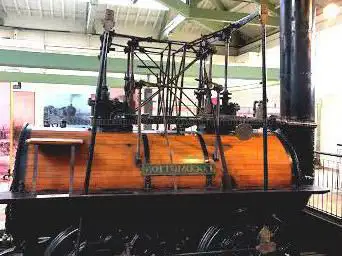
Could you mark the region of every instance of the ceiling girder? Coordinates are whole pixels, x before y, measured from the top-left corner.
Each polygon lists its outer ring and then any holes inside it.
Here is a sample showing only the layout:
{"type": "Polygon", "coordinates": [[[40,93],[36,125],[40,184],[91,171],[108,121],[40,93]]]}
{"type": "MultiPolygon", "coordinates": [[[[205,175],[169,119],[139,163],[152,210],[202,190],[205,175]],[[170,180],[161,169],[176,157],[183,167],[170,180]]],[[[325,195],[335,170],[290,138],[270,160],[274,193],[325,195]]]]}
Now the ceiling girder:
{"type": "MultiPolygon", "coordinates": [[[[194,7],[185,3],[180,0],[157,0],[169,8],[184,16],[185,18],[198,20],[200,23],[202,20],[209,21],[214,21],[218,22],[231,23],[236,21],[248,15],[248,14],[244,13],[234,12],[219,10],[213,10],[194,7]]],[[[279,17],[269,17],[268,21],[267,26],[272,27],[279,27],[279,17]]],[[[255,20],[248,24],[251,25],[260,25],[259,20],[255,20]]]]}

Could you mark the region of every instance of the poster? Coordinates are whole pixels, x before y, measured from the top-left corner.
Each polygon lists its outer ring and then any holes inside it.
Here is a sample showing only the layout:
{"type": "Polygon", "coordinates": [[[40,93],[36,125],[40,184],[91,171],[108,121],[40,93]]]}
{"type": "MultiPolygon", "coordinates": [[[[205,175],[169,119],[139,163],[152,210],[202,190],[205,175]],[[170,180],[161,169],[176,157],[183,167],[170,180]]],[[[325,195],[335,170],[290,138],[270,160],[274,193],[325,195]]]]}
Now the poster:
{"type": "Polygon", "coordinates": [[[10,84],[8,83],[0,83],[1,92],[0,95],[0,151],[0,175],[3,175],[8,173],[9,166],[10,144],[10,84]]]}
{"type": "Polygon", "coordinates": [[[73,93],[68,94],[66,93],[62,93],[64,94],[44,95],[44,114],[43,118],[44,120],[44,124],[50,124],[50,126],[60,126],[62,121],[66,121],[68,127],[82,127],[86,126],[90,124],[90,117],[91,109],[88,103],[89,94],[73,93]]]}

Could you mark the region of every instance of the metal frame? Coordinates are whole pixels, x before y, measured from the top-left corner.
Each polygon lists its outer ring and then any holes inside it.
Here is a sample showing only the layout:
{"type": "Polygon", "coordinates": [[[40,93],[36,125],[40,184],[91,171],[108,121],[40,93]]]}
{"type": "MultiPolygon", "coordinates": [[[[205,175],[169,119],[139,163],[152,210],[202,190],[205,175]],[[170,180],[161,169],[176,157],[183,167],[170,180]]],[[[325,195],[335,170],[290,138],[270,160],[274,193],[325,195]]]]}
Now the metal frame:
{"type": "Polygon", "coordinates": [[[183,130],[186,122],[198,125],[203,122],[209,122],[213,125],[216,137],[216,147],[214,159],[221,159],[223,174],[222,184],[224,188],[231,189],[232,187],[227,164],[225,160],[223,146],[221,140],[220,126],[226,122],[233,124],[250,123],[253,128],[263,128],[264,176],[264,190],[268,190],[268,174],[267,141],[268,130],[286,126],[315,128],[314,122],[293,122],[281,120],[268,119],[267,114],[266,37],[266,29],[267,7],[263,6],[261,13],[257,11],[231,24],[220,30],[204,36],[190,42],[154,39],[150,37],[141,37],[122,34],[111,31],[105,31],[101,38],[102,42],[100,59],[101,63],[97,88],[95,107],[101,99],[101,91],[107,86],[105,76],[107,69],[107,54],[121,47],[127,56],[125,83],[125,98],[123,103],[136,114],[126,114],[119,118],[99,119],[95,110],[92,126],[92,135],[89,150],[90,151],[84,190],[88,194],[89,181],[91,174],[91,167],[97,129],[107,125],[120,125],[121,122],[138,124],[138,136],[136,158],[136,163],[141,165],[142,124],[148,123],[157,124],[157,130],[160,124],[164,124],[164,131],[166,138],[172,123],[176,125],[178,132],[183,130]],[[250,118],[241,118],[234,116],[221,116],[220,109],[221,94],[223,99],[229,99],[228,85],[229,47],[230,40],[233,33],[257,18],[260,18],[262,41],[262,69],[263,119],[250,118]],[[223,41],[226,49],[225,59],[224,86],[217,84],[212,81],[213,68],[212,57],[215,52],[215,45],[223,41]],[[198,88],[184,87],[184,79],[186,71],[193,67],[198,62],[198,88]],[[134,75],[137,62],[141,68],[145,68],[155,77],[157,82],[153,83],[141,80],[136,82],[134,75]],[[141,111],[143,106],[152,101],[157,96],[157,116],[143,116],[141,111]],[[153,87],[158,89],[150,97],[141,101],[141,89],[146,88],[153,87]],[[113,38],[128,39],[126,46],[112,43],[113,38]],[[217,95],[217,105],[215,109],[211,100],[213,90],[217,95]],[[190,118],[183,116],[182,105],[194,116],[190,118]],[[198,99],[194,101],[187,95],[189,90],[194,91],[198,99]],[[196,112],[189,108],[184,101],[185,98],[194,105],[196,112]],[[134,100],[134,95],[138,91],[138,106],[134,100]],[[166,47],[155,47],[152,43],[157,43],[166,47]],[[159,63],[151,56],[153,55],[159,56],[159,63]],[[148,64],[142,56],[149,60],[152,65],[148,64]],[[177,66],[176,57],[181,59],[177,66]]]}

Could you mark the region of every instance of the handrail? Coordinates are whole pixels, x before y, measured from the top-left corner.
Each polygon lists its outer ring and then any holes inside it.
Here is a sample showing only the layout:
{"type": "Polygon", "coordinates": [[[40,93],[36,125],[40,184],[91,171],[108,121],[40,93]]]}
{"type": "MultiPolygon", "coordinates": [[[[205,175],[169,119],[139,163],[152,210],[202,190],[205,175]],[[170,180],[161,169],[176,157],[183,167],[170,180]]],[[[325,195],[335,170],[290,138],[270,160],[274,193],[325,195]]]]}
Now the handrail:
{"type": "Polygon", "coordinates": [[[314,151],[315,154],[326,155],[326,156],[341,157],[342,159],[342,155],[338,154],[328,153],[326,152],[314,151]]]}

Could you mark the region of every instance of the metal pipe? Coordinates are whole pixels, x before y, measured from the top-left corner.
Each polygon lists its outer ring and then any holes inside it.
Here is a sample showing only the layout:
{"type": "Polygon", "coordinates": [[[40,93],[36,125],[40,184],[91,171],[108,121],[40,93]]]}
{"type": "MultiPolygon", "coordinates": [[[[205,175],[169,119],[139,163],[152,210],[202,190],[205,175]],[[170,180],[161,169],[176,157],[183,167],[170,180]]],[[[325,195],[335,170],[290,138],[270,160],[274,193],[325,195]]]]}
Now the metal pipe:
{"type": "Polygon", "coordinates": [[[264,178],[264,190],[268,190],[268,138],[267,133],[268,135],[268,129],[267,108],[267,80],[266,59],[266,27],[265,23],[261,22],[262,38],[262,88],[263,120],[263,156],[264,178]]]}
{"type": "Polygon", "coordinates": [[[124,100],[127,104],[129,101],[129,94],[128,96],[129,90],[129,85],[130,87],[129,80],[129,76],[130,64],[131,60],[130,58],[131,56],[128,52],[127,55],[127,63],[126,67],[125,82],[125,87],[124,92],[125,90],[125,98],[124,100]]]}
{"type": "Polygon", "coordinates": [[[137,146],[136,159],[136,163],[139,164],[141,163],[141,143],[142,137],[141,124],[142,126],[141,117],[141,113],[142,107],[141,105],[142,87],[139,83],[138,88],[138,112],[137,121],[138,131],[137,146]]]}
{"type": "Polygon", "coordinates": [[[225,81],[224,86],[224,91],[227,92],[228,88],[228,73],[229,57],[229,48],[231,35],[227,36],[225,43],[225,68],[224,77],[225,81]]]}
{"type": "Polygon", "coordinates": [[[94,110],[94,114],[91,132],[91,136],[90,140],[88,158],[86,170],[86,174],[84,184],[84,194],[88,194],[89,189],[89,185],[92,167],[93,158],[96,139],[97,127],[96,120],[98,117],[98,108],[97,108],[101,95],[102,88],[103,84],[104,74],[106,71],[105,69],[107,60],[107,56],[110,39],[110,32],[106,31],[103,36],[103,40],[100,58],[100,65],[99,74],[97,82],[96,94],[94,110]]]}
{"type": "Polygon", "coordinates": [[[164,85],[167,89],[165,93],[166,93],[166,99],[164,109],[166,111],[165,115],[169,114],[168,113],[168,105],[170,93],[168,89],[168,88],[170,84],[170,68],[172,64],[171,61],[171,44],[169,44],[168,47],[168,51],[166,67],[165,73],[166,78],[165,79],[164,85]],[[165,84],[166,81],[166,86],[165,84]]]}
{"type": "Polygon", "coordinates": [[[129,75],[130,92],[129,107],[133,109],[135,107],[134,94],[135,89],[134,86],[134,50],[135,50],[133,45],[132,48],[130,50],[130,55],[131,60],[130,65],[130,77],[129,75]]]}
{"type": "MultiPolygon", "coordinates": [[[[181,79],[180,91],[180,95],[178,109],[178,116],[181,116],[181,104],[183,95],[184,83],[184,74],[183,72],[181,79]]],[[[185,50],[184,48],[183,55],[186,51],[186,49],[185,50]]],[[[183,68],[185,65],[185,61],[183,63],[183,68]]],[[[183,57],[185,59],[184,56],[184,54],[183,57]]]]}
{"type": "Polygon", "coordinates": [[[120,38],[125,38],[132,39],[136,40],[140,42],[158,43],[160,43],[167,44],[171,42],[172,44],[181,45],[182,45],[187,42],[178,41],[166,40],[161,40],[155,39],[151,37],[141,37],[124,34],[113,32],[115,33],[112,33],[115,37],[120,38]]]}

